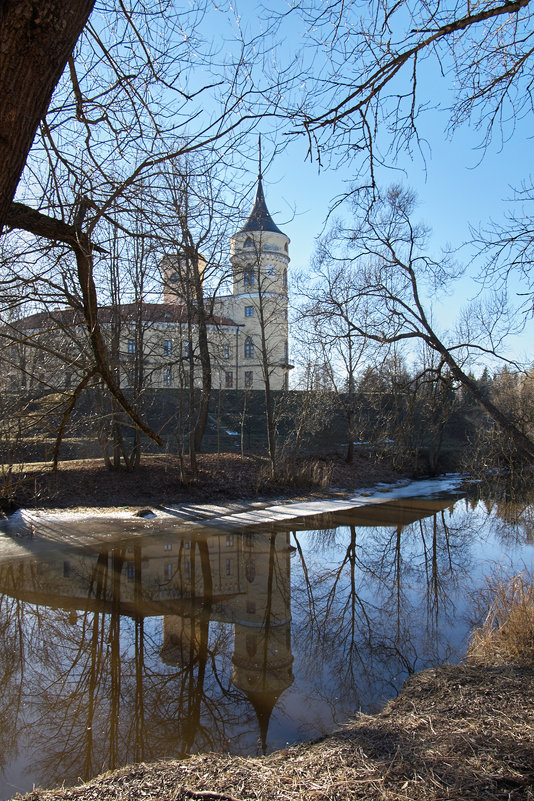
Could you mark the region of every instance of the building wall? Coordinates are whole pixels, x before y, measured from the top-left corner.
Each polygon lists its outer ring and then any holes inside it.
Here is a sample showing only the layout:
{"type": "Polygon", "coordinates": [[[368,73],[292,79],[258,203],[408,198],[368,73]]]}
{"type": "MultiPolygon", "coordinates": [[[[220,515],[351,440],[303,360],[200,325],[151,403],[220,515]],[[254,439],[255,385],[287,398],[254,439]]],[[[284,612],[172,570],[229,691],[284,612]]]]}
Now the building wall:
{"type": "Polygon", "coordinates": [[[232,266],[233,288],[232,295],[221,297],[215,301],[215,314],[229,317],[240,326],[238,352],[238,388],[262,389],[264,385],[264,373],[268,371],[271,388],[278,391],[287,387],[289,367],[288,340],[288,283],[287,279],[289,259],[288,249],[289,239],[283,233],[261,232],[239,232],[231,238],[230,260],[232,266]],[[264,351],[266,359],[261,358],[264,351]]]}

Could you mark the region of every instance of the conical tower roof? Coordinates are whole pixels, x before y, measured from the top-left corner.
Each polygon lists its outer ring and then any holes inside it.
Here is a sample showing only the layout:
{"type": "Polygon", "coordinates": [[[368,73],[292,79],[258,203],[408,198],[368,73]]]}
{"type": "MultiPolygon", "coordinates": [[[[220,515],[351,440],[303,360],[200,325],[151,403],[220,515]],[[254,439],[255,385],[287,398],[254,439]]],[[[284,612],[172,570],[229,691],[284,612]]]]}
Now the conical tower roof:
{"type": "Polygon", "coordinates": [[[275,224],[267,208],[263,190],[261,172],[258,178],[256,195],[253,208],[244,226],[240,229],[239,233],[252,232],[270,232],[284,235],[282,231],[275,224]]]}

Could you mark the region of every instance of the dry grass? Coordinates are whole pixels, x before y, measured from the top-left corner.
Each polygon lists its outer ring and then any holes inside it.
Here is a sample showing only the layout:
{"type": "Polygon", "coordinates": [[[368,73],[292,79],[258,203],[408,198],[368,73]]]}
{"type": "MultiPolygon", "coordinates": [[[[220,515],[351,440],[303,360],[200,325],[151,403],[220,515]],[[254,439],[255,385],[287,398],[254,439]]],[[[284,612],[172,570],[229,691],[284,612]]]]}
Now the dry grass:
{"type": "Polygon", "coordinates": [[[24,507],[114,507],[127,505],[140,506],[198,501],[215,501],[254,498],[259,493],[272,496],[293,495],[298,490],[326,492],[330,486],[343,487],[352,490],[370,485],[379,481],[394,481],[402,477],[386,465],[363,459],[355,459],[354,464],[349,466],[339,457],[319,458],[307,458],[281,468],[279,475],[271,480],[268,460],[264,457],[223,454],[199,454],[196,476],[187,469],[185,479],[180,481],[180,465],[177,456],[145,454],[139,469],[131,473],[121,470],[107,470],[99,459],[72,460],[60,462],[58,473],[52,472],[49,464],[37,463],[20,466],[16,484],[0,474],[0,498],[5,497],[24,507]]]}
{"type": "Polygon", "coordinates": [[[512,661],[530,665],[534,664],[534,580],[532,576],[523,573],[508,579],[493,577],[487,580],[487,587],[478,600],[478,606],[486,607],[487,611],[482,626],[473,630],[468,650],[468,658],[486,664],[506,663],[512,661]]]}
{"type": "Polygon", "coordinates": [[[210,801],[408,801],[534,801],[534,669],[525,667],[484,667],[467,664],[427,670],[408,680],[399,696],[376,716],[360,715],[341,730],[317,742],[292,747],[263,758],[241,757],[219,754],[196,755],[186,760],[134,765],[104,775],[76,788],[30,792],[25,801],[184,801],[189,798],[210,801]]]}

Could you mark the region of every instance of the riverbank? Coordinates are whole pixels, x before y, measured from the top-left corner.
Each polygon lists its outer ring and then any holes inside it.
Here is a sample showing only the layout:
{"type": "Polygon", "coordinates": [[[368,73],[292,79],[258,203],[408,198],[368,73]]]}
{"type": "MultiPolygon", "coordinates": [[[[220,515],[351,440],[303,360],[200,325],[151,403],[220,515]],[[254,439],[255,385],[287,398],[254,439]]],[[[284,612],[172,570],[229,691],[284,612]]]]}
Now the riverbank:
{"type": "Polygon", "coordinates": [[[267,497],[296,497],[318,491],[323,495],[333,488],[349,491],[381,482],[394,482],[403,477],[386,463],[372,461],[358,455],[350,466],[338,456],[304,458],[281,470],[276,480],[270,477],[269,464],[265,457],[224,454],[199,454],[196,474],[187,468],[181,479],[181,466],[177,457],[168,455],[144,455],[140,468],[130,473],[124,469],[107,470],[99,459],[61,461],[55,473],[47,462],[22,465],[0,477],[0,508],[7,512],[15,508],[102,508],[129,506],[175,505],[187,502],[215,502],[254,498],[260,495],[267,497]]]}
{"type": "Polygon", "coordinates": [[[375,716],[359,715],[337,732],[316,742],[300,744],[262,758],[239,757],[222,754],[197,755],[185,760],[133,765],[103,775],[80,786],[48,791],[36,790],[23,797],[27,801],[146,801],[201,799],[205,801],[353,801],[359,799],[426,801],[480,799],[510,801],[534,799],[534,668],[515,664],[483,665],[468,662],[458,666],[447,665],[419,673],[406,682],[399,696],[375,716]]]}

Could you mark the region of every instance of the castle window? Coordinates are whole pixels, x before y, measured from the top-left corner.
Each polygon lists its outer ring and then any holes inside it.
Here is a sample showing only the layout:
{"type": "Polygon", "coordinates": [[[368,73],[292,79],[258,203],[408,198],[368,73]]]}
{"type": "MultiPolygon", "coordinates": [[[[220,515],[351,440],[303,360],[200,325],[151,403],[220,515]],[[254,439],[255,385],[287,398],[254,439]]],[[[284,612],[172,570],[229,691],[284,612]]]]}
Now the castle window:
{"type": "Polygon", "coordinates": [[[253,384],[253,372],[251,371],[246,371],[245,374],[245,388],[252,388],[253,384]]]}
{"type": "Polygon", "coordinates": [[[128,353],[131,354],[135,354],[136,350],[136,344],[134,339],[128,339],[128,353]]]}
{"type": "Polygon", "coordinates": [[[229,359],[230,357],[230,347],[228,344],[224,344],[222,349],[223,353],[223,357],[226,359],[229,359]]]}
{"type": "Polygon", "coordinates": [[[190,354],[190,345],[189,341],[185,341],[183,346],[184,356],[186,358],[188,358],[190,354]]]}
{"type": "Polygon", "coordinates": [[[247,237],[244,243],[243,247],[247,248],[252,247],[253,247],[254,243],[252,238],[251,237],[247,237]]]}
{"type": "Polygon", "coordinates": [[[266,243],[263,249],[266,251],[278,251],[279,249],[279,247],[273,244],[266,243]]]}
{"type": "Polygon", "coordinates": [[[226,561],[226,575],[229,576],[231,575],[231,561],[232,560],[228,559],[226,561]]]}
{"type": "Polygon", "coordinates": [[[248,581],[250,584],[254,581],[256,574],[256,568],[254,559],[250,559],[246,561],[245,570],[245,574],[248,581]]]}
{"type": "Polygon", "coordinates": [[[225,375],[225,387],[230,389],[233,385],[233,373],[231,372],[226,372],[225,375]]]}
{"type": "Polygon", "coordinates": [[[171,386],[172,380],[172,372],[170,367],[165,367],[163,370],[163,382],[164,386],[171,386]]]}
{"type": "Polygon", "coordinates": [[[288,345],[287,341],[285,342],[284,343],[284,359],[286,363],[288,360],[288,345]]]}
{"type": "Polygon", "coordinates": [[[163,345],[163,353],[165,357],[170,357],[172,352],[172,344],[171,340],[164,340],[163,345]]]}
{"type": "Polygon", "coordinates": [[[287,288],[287,269],[284,269],[283,276],[283,287],[286,288],[287,288]]]}
{"type": "Polygon", "coordinates": [[[246,337],[244,345],[244,358],[254,358],[254,346],[253,341],[251,337],[246,337]]]}
{"type": "Polygon", "coordinates": [[[135,578],[135,564],[131,562],[130,561],[127,565],[127,573],[128,581],[133,581],[135,578]]]}
{"type": "Polygon", "coordinates": [[[269,263],[266,267],[266,275],[269,277],[274,277],[275,273],[275,266],[269,263]]]}
{"type": "Polygon", "coordinates": [[[244,285],[246,286],[250,286],[254,285],[255,281],[254,271],[251,269],[247,269],[244,273],[244,285]]]}
{"type": "Polygon", "coordinates": [[[229,534],[226,537],[226,546],[229,547],[233,546],[233,535],[229,534]]]}
{"type": "Polygon", "coordinates": [[[254,310],[253,306],[246,306],[245,309],[245,317],[250,317],[254,316],[254,310]]]}
{"type": "Polygon", "coordinates": [[[176,283],[179,279],[179,274],[176,272],[175,272],[170,275],[169,279],[172,283],[176,283]]]}

